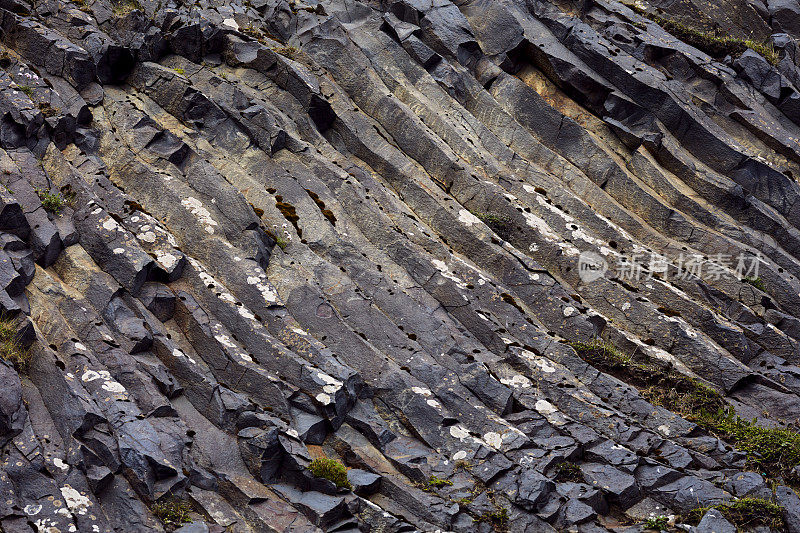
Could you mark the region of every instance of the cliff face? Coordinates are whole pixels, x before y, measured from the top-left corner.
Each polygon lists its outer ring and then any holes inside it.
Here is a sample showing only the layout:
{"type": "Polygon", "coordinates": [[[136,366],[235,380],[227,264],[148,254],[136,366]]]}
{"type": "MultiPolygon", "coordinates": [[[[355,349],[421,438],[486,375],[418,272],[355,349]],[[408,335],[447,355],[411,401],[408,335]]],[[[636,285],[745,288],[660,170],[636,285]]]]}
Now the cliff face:
{"type": "MultiPolygon", "coordinates": [[[[635,531],[649,518],[696,523],[694,510],[749,496],[778,503],[748,525],[800,531],[800,500],[788,486],[799,483],[800,439],[794,432],[800,412],[800,80],[796,2],[636,5],[600,0],[568,5],[535,0],[368,0],[199,2],[1,0],[0,5],[0,243],[0,341],[0,531],[11,532],[130,532],[172,530],[191,517],[185,531],[635,531]],[[738,36],[773,37],[760,54],[739,43],[685,29],[695,19],[738,36]],[[346,464],[352,492],[310,472],[309,463],[324,456],[346,464]]],[[[703,518],[699,531],[728,531],[737,518],[722,504],[703,518]]]]}

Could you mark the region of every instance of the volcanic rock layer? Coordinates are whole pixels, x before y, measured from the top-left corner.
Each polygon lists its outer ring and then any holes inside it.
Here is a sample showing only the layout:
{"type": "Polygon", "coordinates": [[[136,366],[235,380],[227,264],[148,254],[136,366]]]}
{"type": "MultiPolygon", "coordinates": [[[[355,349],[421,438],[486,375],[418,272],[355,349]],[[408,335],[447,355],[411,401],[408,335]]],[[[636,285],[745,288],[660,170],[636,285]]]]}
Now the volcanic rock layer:
{"type": "MultiPolygon", "coordinates": [[[[185,532],[639,531],[648,517],[681,521],[691,510],[749,496],[777,502],[787,531],[800,531],[800,499],[789,486],[798,471],[753,471],[760,458],[732,437],[698,423],[671,385],[687,382],[754,426],[796,428],[800,411],[800,52],[797,1],[708,4],[705,15],[726,31],[770,39],[773,61],[754,51],[714,58],[669,34],[655,21],[672,16],[689,22],[703,2],[629,6],[605,0],[558,4],[542,0],[202,0],[184,4],[169,0],[0,0],[0,301],[6,333],[0,367],[0,532],[146,532],[183,527],[185,532]],[[349,489],[313,474],[308,467],[314,458],[333,458],[348,468],[349,489]],[[666,378],[645,388],[638,368],[666,378]]],[[[697,531],[731,531],[723,512],[709,511],[697,531]]]]}

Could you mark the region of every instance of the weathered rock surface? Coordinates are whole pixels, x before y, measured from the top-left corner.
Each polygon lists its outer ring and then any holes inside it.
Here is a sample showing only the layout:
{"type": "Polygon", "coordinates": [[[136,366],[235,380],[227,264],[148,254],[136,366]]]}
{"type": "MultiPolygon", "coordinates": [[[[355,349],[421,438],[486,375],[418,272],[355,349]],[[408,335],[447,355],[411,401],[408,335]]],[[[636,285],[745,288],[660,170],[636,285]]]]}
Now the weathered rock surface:
{"type": "MultiPolygon", "coordinates": [[[[27,364],[0,361],[0,532],[128,532],[173,530],[156,505],[180,499],[192,509],[184,532],[338,531],[636,531],[648,516],[671,515],[744,497],[773,498],[784,507],[788,530],[800,531],[800,500],[788,486],[772,487],[759,473],[747,471],[742,452],[579,358],[570,344],[602,337],[635,358],[657,361],[718,391],[736,412],[767,426],[797,427],[800,419],[800,25],[798,1],[664,2],[663,10],[677,18],[710,17],[725,31],[772,39],[780,59],[776,67],[753,51],[717,62],[617,1],[562,3],[541,0],[201,0],[189,6],[169,0],[5,0],[0,5],[0,306],[29,350],[27,364]],[[352,491],[310,474],[309,462],[325,455],[346,464],[352,491]],[[575,465],[572,478],[561,477],[563,463],[575,465]]],[[[734,531],[719,511],[706,513],[696,531],[734,531]]]]}

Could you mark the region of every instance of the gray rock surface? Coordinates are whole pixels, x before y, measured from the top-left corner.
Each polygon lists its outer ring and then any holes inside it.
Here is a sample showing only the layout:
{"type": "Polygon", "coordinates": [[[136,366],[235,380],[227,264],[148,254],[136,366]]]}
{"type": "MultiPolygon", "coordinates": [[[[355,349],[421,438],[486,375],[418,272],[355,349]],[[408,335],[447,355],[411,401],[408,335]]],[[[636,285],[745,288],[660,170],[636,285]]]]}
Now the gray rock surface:
{"type": "Polygon", "coordinates": [[[719,532],[736,530],[716,509],[707,510],[699,524],[685,525],[689,511],[755,496],[781,505],[788,532],[800,531],[800,500],[786,477],[754,470],[753,455],[682,416],[680,391],[654,390],[638,376],[585,360],[575,347],[600,338],[630,359],[712,389],[730,410],[765,427],[798,428],[800,409],[800,31],[797,0],[651,2],[633,10],[618,1],[494,0],[200,0],[190,5],[172,0],[3,0],[0,14],[0,532],[188,532],[641,531],[648,517],[667,516],[676,527],[719,532]],[[738,35],[772,40],[777,62],[752,51],[712,58],[640,14],[642,10],[738,35]],[[343,463],[349,485],[312,475],[309,464],[325,456],[343,463]]]}

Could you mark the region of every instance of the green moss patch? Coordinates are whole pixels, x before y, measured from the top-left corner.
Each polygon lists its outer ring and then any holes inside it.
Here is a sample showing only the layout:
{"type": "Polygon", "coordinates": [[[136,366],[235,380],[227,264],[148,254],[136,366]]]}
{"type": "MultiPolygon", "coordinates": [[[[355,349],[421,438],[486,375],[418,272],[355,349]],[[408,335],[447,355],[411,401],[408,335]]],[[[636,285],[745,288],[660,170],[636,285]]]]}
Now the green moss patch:
{"type": "MultiPolygon", "coordinates": [[[[778,427],[769,428],[756,425],[754,421],[749,421],[736,416],[731,408],[714,413],[704,412],[697,414],[694,421],[708,429],[724,440],[731,442],[740,450],[746,453],[751,466],[760,470],[770,476],[791,477],[790,473],[793,467],[800,464],[800,434],[791,429],[778,427]]],[[[800,480],[791,480],[795,482],[800,480]]]]}
{"type": "Polygon", "coordinates": [[[427,482],[428,487],[436,488],[440,488],[446,486],[451,486],[453,485],[452,481],[445,479],[439,478],[436,476],[431,476],[427,482]]]}
{"type": "Polygon", "coordinates": [[[508,511],[506,508],[498,508],[493,511],[487,511],[473,520],[476,522],[485,522],[490,524],[495,531],[506,531],[509,518],[508,511]]]}
{"type": "Polygon", "coordinates": [[[763,281],[760,277],[745,277],[742,282],[749,284],[763,292],[766,292],[766,287],[763,281]]]}
{"type": "Polygon", "coordinates": [[[696,525],[707,511],[712,508],[719,510],[722,515],[739,529],[750,528],[757,526],[767,526],[770,530],[785,531],[786,525],[783,516],[783,508],[773,502],[757,498],[746,497],[733,502],[695,509],[682,518],[688,523],[696,525]]]}
{"type": "Polygon", "coordinates": [[[172,499],[167,500],[155,503],[151,508],[153,515],[157,518],[167,527],[171,529],[180,527],[183,524],[191,522],[190,514],[191,508],[187,501],[172,499]]]}
{"type": "Polygon", "coordinates": [[[579,466],[577,464],[569,462],[563,462],[558,465],[556,474],[554,479],[558,482],[571,482],[576,483],[585,481],[579,466]]]}
{"type": "Polygon", "coordinates": [[[696,380],[669,369],[634,360],[609,343],[598,340],[589,343],[570,343],[582,359],[596,368],[638,388],[643,397],[653,404],[670,410],[697,424],[747,454],[750,466],[771,477],[790,478],[790,471],[800,463],[800,434],[788,428],[768,428],[738,417],[717,391],[696,380]]]}
{"type": "Polygon", "coordinates": [[[331,481],[339,487],[345,488],[351,491],[352,487],[347,478],[347,469],[341,462],[328,458],[316,458],[309,464],[308,469],[314,476],[327,479],[331,481]]]}
{"type": "Polygon", "coordinates": [[[748,39],[742,39],[727,35],[719,31],[708,31],[695,29],[681,22],[651,13],[635,5],[625,3],[627,7],[661,26],[665,30],[684,42],[702,51],[715,58],[722,58],[727,55],[738,57],[749,48],[758,53],[772,65],[776,65],[779,60],[778,53],[771,43],[760,42],[748,39]]]}

